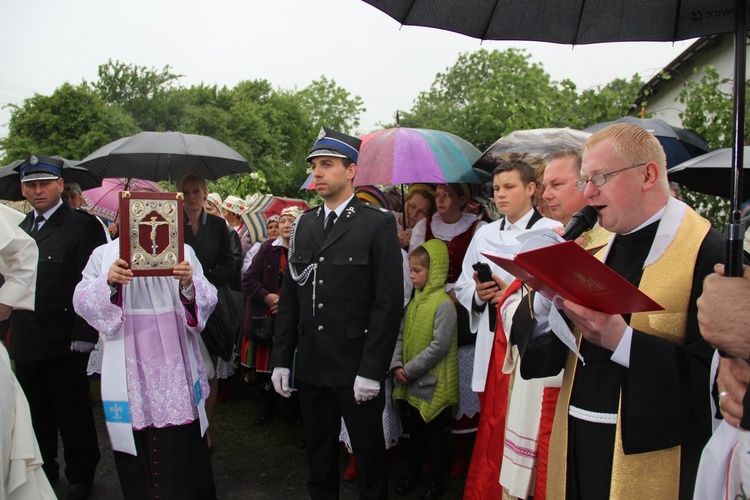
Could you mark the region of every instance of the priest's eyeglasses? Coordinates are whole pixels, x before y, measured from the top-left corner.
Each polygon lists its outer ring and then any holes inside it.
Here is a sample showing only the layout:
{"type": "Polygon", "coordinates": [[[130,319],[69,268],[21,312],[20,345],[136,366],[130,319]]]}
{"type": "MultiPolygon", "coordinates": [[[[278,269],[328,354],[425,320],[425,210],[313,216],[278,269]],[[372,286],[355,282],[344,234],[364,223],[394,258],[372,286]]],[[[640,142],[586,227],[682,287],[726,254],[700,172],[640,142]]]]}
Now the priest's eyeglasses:
{"type": "Polygon", "coordinates": [[[647,163],[641,163],[639,164],[633,165],[625,168],[610,172],[606,173],[600,173],[595,175],[588,179],[583,178],[577,181],[575,184],[579,191],[584,192],[588,183],[591,182],[596,188],[600,187],[606,183],[609,178],[623,171],[643,166],[647,163]]]}

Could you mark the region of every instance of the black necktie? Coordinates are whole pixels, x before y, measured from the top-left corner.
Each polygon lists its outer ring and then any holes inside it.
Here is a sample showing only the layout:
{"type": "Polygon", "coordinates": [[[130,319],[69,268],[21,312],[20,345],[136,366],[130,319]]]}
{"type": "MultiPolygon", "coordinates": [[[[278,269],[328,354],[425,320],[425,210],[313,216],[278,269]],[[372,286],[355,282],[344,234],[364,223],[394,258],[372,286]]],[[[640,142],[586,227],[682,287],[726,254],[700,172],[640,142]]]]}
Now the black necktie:
{"type": "Polygon", "coordinates": [[[40,225],[45,221],[45,217],[43,215],[39,214],[35,219],[34,223],[31,230],[30,234],[32,237],[36,235],[39,230],[40,225]]]}
{"type": "Polygon", "coordinates": [[[335,212],[331,211],[328,216],[326,220],[326,224],[324,230],[324,231],[326,238],[328,237],[334,225],[337,216],[335,212]]]}

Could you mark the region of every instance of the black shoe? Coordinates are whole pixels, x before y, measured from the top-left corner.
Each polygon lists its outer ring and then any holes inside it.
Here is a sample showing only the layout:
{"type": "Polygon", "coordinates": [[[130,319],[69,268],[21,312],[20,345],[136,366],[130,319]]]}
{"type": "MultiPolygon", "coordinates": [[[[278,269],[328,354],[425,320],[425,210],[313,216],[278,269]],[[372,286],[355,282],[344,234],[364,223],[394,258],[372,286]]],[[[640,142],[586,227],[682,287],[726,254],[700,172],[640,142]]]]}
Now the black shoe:
{"type": "Polygon", "coordinates": [[[93,483],[76,483],[70,485],[70,486],[62,498],[62,500],[83,500],[89,497],[90,493],[91,494],[93,483]]]}
{"type": "Polygon", "coordinates": [[[438,485],[435,482],[431,482],[426,485],[425,490],[416,498],[419,500],[433,500],[437,499],[441,497],[443,493],[443,487],[438,485]]]}
{"type": "Polygon", "coordinates": [[[413,473],[409,473],[397,484],[395,488],[395,492],[399,495],[405,495],[412,491],[419,483],[420,481],[418,474],[413,473]]]}

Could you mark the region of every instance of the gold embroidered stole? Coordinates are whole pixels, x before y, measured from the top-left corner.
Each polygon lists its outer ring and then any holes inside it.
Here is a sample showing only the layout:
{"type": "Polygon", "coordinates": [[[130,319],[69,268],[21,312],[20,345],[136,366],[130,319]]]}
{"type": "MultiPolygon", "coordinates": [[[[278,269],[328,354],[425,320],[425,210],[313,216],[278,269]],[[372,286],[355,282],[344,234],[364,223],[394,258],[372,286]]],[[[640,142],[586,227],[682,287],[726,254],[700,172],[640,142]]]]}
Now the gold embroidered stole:
{"type": "MultiPolygon", "coordinates": [[[[683,219],[672,241],[659,259],[645,268],[638,288],[664,307],[663,311],[636,313],[631,316],[630,326],[634,329],[672,341],[681,346],[685,343],[687,315],[695,265],[701,244],[710,227],[710,223],[688,207],[683,219]]],[[[680,447],[644,453],[625,455],[621,447],[621,401],[618,413],[610,494],[611,499],[638,498],[677,498],[679,493],[680,447]]],[[[568,435],[568,410],[577,361],[577,357],[570,351],[566,364],[562,385],[555,414],[549,452],[548,497],[556,500],[566,497],[568,435]]],[[[580,347],[581,333],[577,329],[575,334],[580,347]]],[[[596,254],[601,260],[604,256],[603,250],[596,254]]]]}

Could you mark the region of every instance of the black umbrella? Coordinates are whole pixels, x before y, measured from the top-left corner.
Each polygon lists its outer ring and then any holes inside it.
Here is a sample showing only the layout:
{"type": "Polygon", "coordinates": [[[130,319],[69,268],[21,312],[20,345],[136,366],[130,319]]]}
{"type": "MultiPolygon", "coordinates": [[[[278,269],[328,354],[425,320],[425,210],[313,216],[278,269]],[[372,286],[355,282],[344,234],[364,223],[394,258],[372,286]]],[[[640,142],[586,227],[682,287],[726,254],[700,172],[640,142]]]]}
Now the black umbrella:
{"type": "Polygon", "coordinates": [[[721,33],[735,32],[734,111],[734,144],[732,161],[731,212],[727,227],[726,275],[742,276],[742,246],[744,235],[742,231],[741,217],[743,157],[746,49],[745,45],[747,0],[663,0],[648,2],[613,0],[547,0],[543,2],[525,2],[514,0],[364,0],[403,24],[438,28],[459,33],[484,40],[523,40],[544,41],[574,45],[618,41],[674,41],[721,33]]]}
{"type": "Polygon", "coordinates": [[[154,181],[174,181],[186,172],[194,172],[211,181],[227,175],[251,172],[247,160],[234,150],[220,141],[206,136],[173,132],[142,132],[133,136],[119,139],[102,147],[89,155],[81,161],[81,165],[105,177],[135,178],[154,181]]]}
{"type": "Polygon", "coordinates": [[[673,126],[663,120],[654,118],[639,118],[627,116],[613,121],[604,122],[587,127],[584,131],[593,133],[615,123],[629,123],[637,125],[647,130],[657,138],[664,148],[667,158],[667,168],[674,167],[695,157],[710,152],[711,148],[696,134],[688,130],[673,126]]]}
{"type": "MultiPolygon", "coordinates": [[[[63,162],[62,176],[65,182],[74,182],[79,184],[82,190],[91,189],[100,186],[102,182],[102,176],[95,173],[80,165],[79,161],[66,159],[59,156],[52,156],[51,158],[62,160],[63,162]]],[[[21,192],[19,168],[26,160],[16,160],[10,164],[0,168],[0,199],[12,201],[20,201],[25,199],[21,192]]]]}
{"type": "MultiPolygon", "coordinates": [[[[732,148],[727,148],[714,151],[694,158],[680,164],[668,170],[668,177],[670,181],[675,181],[696,192],[729,198],[732,172],[732,148]]],[[[743,176],[743,192],[750,193],[750,176],[743,176]]],[[[746,159],[750,154],[750,146],[744,146],[744,155],[746,159]]]]}

